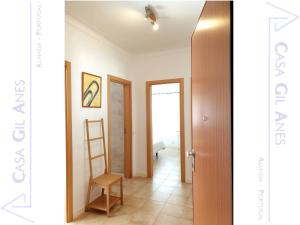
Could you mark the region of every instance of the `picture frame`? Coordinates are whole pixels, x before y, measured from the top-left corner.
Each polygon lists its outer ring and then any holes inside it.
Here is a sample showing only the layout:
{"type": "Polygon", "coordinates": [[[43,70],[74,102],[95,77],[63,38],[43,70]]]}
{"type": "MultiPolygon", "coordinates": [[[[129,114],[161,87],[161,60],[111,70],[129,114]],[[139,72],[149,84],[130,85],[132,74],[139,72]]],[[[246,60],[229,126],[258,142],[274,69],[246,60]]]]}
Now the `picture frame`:
{"type": "Polygon", "coordinates": [[[101,108],[102,98],[102,77],[92,74],[86,72],[82,72],[82,107],[85,108],[101,108]]]}

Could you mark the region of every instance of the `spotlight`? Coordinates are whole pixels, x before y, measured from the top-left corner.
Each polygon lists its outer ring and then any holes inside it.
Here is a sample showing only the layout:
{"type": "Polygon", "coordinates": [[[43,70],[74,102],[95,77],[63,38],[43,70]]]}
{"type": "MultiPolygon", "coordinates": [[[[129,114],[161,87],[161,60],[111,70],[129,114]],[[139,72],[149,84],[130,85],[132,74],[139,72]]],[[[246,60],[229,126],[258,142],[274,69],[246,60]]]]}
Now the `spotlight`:
{"type": "Polygon", "coordinates": [[[153,30],[156,31],[159,29],[159,24],[155,23],[153,25],[153,30]]]}
{"type": "Polygon", "coordinates": [[[157,19],[155,13],[153,9],[153,7],[152,7],[149,5],[145,7],[145,18],[149,20],[149,21],[152,25],[153,30],[155,31],[159,29],[159,26],[157,22],[156,23],[157,19]]]}

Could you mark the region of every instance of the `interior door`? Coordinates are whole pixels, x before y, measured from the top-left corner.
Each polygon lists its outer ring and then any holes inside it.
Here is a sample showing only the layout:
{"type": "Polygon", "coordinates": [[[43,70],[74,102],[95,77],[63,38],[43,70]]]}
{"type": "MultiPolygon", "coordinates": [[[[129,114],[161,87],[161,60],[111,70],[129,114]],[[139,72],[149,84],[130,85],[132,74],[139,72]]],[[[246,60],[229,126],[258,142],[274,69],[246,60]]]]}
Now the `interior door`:
{"type": "Polygon", "coordinates": [[[231,8],[230,2],[207,1],[202,12],[196,29],[192,37],[192,113],[193,143],[195,166],[193,174],[194,223],[194,225],[232,225],[232,154],[231,131],[231,50],[230,42],[231,24],[230,12],[231,8]]]}
{"type": "Polygon", "coordinates": [[[125,158],[125,163],[124,161],[125,168],[124,175],[127,179],[132,177],[132,172],[131,168],[132,162],[132,157],[131,153],[132,145],[132,129],[131,125],[132,121],[131,102],[131,85],[126,84],[128,85],[124,85],[124,142],[125,158]]]}

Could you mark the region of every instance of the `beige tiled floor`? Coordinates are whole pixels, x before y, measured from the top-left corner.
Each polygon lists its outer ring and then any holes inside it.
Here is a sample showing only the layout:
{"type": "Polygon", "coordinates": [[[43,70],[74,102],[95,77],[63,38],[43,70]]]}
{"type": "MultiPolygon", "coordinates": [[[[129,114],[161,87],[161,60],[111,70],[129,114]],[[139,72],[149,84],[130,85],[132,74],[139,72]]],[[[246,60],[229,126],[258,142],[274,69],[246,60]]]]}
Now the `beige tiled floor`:
{"type": "Polygon", "coordinates": [[[174,149],[167,149],[159,153],[159,160],[154,162],[154,175],[153,179],[142,178],[126,179],[124,181],[124,206],[117,205],[112,208],[111,216],[107,218],[106,213],[98,211],[91,211],[86,213],[79,219],[70,224],[75,225],[157,225],[192,225],[193,212],[192,207],[192,188],[191,184],[180,183],[179,151],[175,151],[174,149]]]}

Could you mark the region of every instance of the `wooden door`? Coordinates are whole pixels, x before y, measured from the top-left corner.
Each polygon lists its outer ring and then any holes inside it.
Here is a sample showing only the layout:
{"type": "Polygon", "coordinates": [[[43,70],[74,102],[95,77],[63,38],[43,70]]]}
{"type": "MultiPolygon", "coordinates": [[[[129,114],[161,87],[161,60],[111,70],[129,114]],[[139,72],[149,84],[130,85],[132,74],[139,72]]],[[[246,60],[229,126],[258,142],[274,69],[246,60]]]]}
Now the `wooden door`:
{"type": "Polygon", "coordinates": [[[231,25],[230,13],[231,7],[229,2],[215,2],[207,1],[201,14],[198,25],[192,37],[192,115],[193,147],[195,154],[195,170],[193,174],[194,225],[232,225],[232,154],[231,131],[231,51],[230,41],[231,25]]]}
{"type": "Polygon", "coordinates": [[[124,154],[124,162],[125,160],[124,165],[125,166],[124,171],[124,175],[127,179],[132,177],[132,169],[131,171],[132,165],[132,157],[131,153],[132,145],[132,126],[131,128],[132,120],[132,116],[131,107],[132,109],[131,102],[131,85],[126,84],[125,86],[124,84],[124,154]]]}

